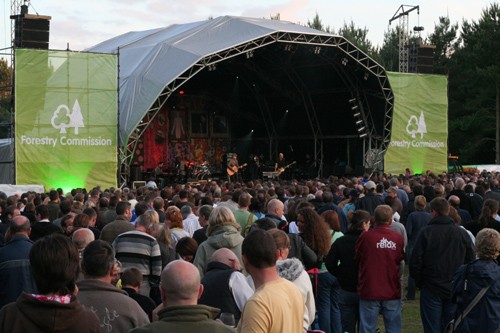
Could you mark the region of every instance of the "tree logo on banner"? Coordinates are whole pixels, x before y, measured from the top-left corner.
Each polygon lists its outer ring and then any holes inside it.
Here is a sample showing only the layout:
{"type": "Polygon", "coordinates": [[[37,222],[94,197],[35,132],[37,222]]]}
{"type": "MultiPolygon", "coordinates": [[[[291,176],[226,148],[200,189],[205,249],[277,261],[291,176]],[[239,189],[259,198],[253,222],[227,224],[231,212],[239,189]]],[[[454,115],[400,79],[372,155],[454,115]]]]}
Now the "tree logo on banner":
{"type": "Polygon", "coordinates": [[[418,118],[414,115],[412,115],[409,119],[406,129],[407,133],[411,135],[413,139],[414,138],[415,138],[417,133],[421,134],[419,135],[422,140],[425,133],[427,133],[426,126],[426,125],[423,112],[422,111],[419,118],[418,118]]]}
{"type": "Polygon", "coordinates": [[[51,119],[51,124],[55,129],[59,129],[61,134],[66,133],[66,128],[74,127],[74,134],[77,135],[80,127],[85,127],[81,110],[78,100],[75,100],[71,113],[68,106],[64,104],[59,105],[55,111],[51,119]]]}

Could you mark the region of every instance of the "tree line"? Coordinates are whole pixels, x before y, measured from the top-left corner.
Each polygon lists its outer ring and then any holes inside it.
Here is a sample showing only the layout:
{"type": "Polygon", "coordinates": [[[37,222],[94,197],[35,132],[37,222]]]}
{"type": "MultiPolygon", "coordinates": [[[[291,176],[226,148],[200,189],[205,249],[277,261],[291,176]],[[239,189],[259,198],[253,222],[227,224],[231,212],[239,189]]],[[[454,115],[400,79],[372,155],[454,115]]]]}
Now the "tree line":
{"type": "MultiPolygon", "coordinates": [[[[448,129],[449,135],[448,146],[449,153],[459,156],[462,164],[500,164],[500,4],[494,3],[483,10],[478,22],[463,20],[460,29],[458,23],[452,23],[448,17],[439,17],[433,31],[427,37],[428,43],[435,46],[433,73],[448,76],[448,129]]],[[[323,24],[318,14],[312,20],[307,22],[307,26],[322,31],[339,34],[347,39],[379,63],[388,71],[399,71],[399,36],[398,26],[384,33],[384,41],[381,47],[374,46],[367,38],[369,29],[357,27],[354,22],[346,23],[336,31],[323,24]]]]}

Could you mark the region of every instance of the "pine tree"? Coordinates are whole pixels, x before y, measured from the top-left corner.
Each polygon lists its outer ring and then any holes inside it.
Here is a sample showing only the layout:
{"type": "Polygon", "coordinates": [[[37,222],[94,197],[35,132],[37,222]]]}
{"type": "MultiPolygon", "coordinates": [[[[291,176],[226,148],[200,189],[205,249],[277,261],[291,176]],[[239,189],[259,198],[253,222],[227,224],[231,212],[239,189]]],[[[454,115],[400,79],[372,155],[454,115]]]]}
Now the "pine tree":
{"type": "Polygon", "coordinates": [[[74,127],[74,132],[77,136],[79,127],[84,127],[84,123],[83,118],[81,111],[80,105],[76,99],[70,117],[70,122],[69,127],[74,127]]]}

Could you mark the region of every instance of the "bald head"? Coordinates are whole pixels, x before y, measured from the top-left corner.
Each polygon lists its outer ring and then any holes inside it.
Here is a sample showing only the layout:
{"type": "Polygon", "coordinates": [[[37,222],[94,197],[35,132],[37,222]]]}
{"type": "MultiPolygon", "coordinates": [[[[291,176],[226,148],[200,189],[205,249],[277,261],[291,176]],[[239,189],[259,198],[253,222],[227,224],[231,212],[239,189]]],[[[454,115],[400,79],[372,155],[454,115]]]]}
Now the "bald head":
{"type": "Polygon", "coordinates": [[[459,197],[455,195],[451,195],[448,199],[448,201],[452,207],[457,208],[460,206],[460,199],[459,197]]]}
{"type": "Polygon", "coordinates": [[[455,188],[459,190],[462,190],[465,185],[465,181],[461,178],[457,178],[455,181],[455,188]]]}
{"type": "Polygon", "coordinates": [[[20,215],[19,215],[12,218],[9,226],[11,235],[18,234],[20,233],[23,234],[29,235],[31,228],[30,222],[28,218],[24,216],[20,215]]]}
{"type": "Polygon", "coordinates": [[[161,277],[161,293],[164,306],[185,305],[196,305],[199,298],[203,290],[203,286],[200,283],[200,275],[198,269],[192,264],[186,261],[180,260],[176,260],[169,263],[162,272],[161,277]]]}
{"type": "Polygon", "coordinates": [[[72,242],[76,245],[79,250],[82,250],[86,248],[89,243],[95,240],[95,238],[94,234],[90,229],[86,228],[80,228],[75,231],[74,232],[72,236],[72,242]]]}
{"type": "Polygon", "coordinates": [[[238,258],[233,251],[230,250],[226,248],[221,248],[216,251],[212,254],[211,261],[214,262],[219,262],[224,264],[234,269],[238,270],[242,269],[238,258]]]}
{"type": "Polygon", "coordinates": [[[276,216],[281,217],[284,211],[284,203],[277,199],[271,199],[268,203],[267,207],[267,211],[268,213],[276,216]]]}

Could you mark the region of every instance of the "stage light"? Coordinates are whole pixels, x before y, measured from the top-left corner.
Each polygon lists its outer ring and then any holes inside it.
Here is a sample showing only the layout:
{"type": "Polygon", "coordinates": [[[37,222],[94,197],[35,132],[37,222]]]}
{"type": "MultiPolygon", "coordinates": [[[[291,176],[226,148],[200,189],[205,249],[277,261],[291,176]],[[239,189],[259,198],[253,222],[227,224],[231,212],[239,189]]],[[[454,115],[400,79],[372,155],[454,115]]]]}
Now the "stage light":
{"type": "Polygon", "coordinates": [[[355,105],[351,108],[353,111],[358,109],[360,107],[357,105],[355,105]]]}
{"type": "Polygon", "coordinates": [[[252,129],[251,132],[252,134],[254,131],[254,129],[252,129]]]}
{"type": "Polygon", "coordinates": [[[352,116],[357,117],[358,117],[362,114],[359,112],[356,113],[352,116]]]}
{"type": "Polygon", "coordinates": [[[216,69],[216,65],[214,64],[210,64],[212,65],[208,65],[208,70],[211,71],[215,71],[216,69]]]}
{"type": "Polygon", "coordinates": [[[365,129],[364,125],[363,127],[358,128],[357,131],[359,132],[363,132],[365,129]]]}
{"type": "Polygon", "coordinates": [[[363,123],[363,120],[358,120],[357,122],[356,120],[356,125],[361,125],[359,124],[363,123]]]}
{"type": "Polygon", "coordinates": [[[321,47],[320,46],[316,46],[315,48],[314,46],[313,53],[316,54],[320,54],[321,51],[321,47]]]}
{"type": "Polygon", "coordinates": [[[292,50],[292,44],[286,44],[284,48],[284,50],[289,52],[290,51],[292,50]]]}
{"type": "Polygon", "coordinates": [[[341,61],[342,65],[346,66],[348,62],[348,59],[344,57],[341,61]]]}
{"type": "Polygon", "coordinates": [[[367,73],[364,74],[364,79],[365,81],[368,80],[369,76],[369,74],[367,73]]]}
{"type": "Polygon", "coordinates": [[[253,57],[254,55],[254,53],[252,49],[250,52],[249,50],[246,54],[246,58],[249,59],[253,57]]]}
{"type": "Polygon", "coordinates": [[[286,110],[285,113],[288,113],[289,111],[290,110],[286,110]]]}
{"type": "Polygon", "coordinates": [[[349,100],[349,103],[355,103],[356,102],[356,98],[353,98],[349,100]]]}
{"type": "Polygon", "coordinates": [[[363,133],[359,135],[359,138],[362,138],[367,136],[367,133],[363,133]]]}
{"type": "Polygon", "coordinates": [[[180,90],[179,93],[180,95],[184,95],[184,91],[182,90],[180,90]]]}

